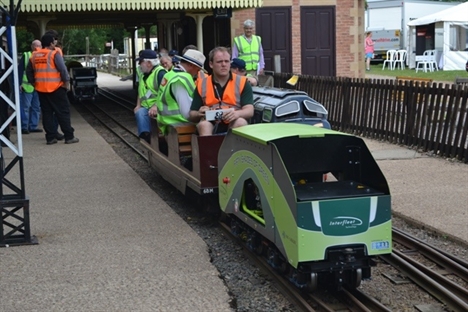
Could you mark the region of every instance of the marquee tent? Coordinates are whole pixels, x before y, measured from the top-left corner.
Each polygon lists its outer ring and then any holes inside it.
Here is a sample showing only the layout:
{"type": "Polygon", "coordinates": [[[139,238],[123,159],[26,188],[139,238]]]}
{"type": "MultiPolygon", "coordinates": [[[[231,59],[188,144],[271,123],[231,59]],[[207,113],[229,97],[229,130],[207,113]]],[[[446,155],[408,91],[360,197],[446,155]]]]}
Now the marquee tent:
{"type": "MultiPolygon", "coordinates": [[[[408,22],[410,30],[408,51],[415,51],[416,47],[414,37],[416,26],[435,24],[435,30],[434,47],[438,52],[439,58],[439,67],[445,70],[463,70],[468,59],[468,44],[467,40],[468,24],[468,1],[433,14],[422,17],[408,22]]],[[[409,53],[410,57],[410,67],[414,67],[415,63],[415,53],[409,53]]]]}

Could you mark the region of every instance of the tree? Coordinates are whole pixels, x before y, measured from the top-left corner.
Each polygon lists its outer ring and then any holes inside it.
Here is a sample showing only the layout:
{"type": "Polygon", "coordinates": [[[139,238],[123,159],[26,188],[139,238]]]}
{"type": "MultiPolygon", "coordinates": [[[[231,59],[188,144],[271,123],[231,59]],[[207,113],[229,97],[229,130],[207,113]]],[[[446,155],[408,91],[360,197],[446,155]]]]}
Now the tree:
{"type": "Polygon", "coordinates": [[[31,50],[31,44],[34,39],[35,39],[32,33],[28,32],[25,30],[17,30],[16,34],[17,42],[17,52],[21,54],[23,53],[31,50]]]}
{"type": "MultiPolygon", "coordinates": [[[[110,29],[100,28],[95,28],[91,29],[65,29],[61,30],[57,29],[59,33],[59,42],[65,55],[87,54],[87,47],[86,46],[87,42],[86,38],[88,37],[89,47],[89,54],[100,54],[109,53],[109,48],[106,48],[106,42],[109,42],[109,39],[113,41],[114,49],[118,49],[119,51],[123,51],[123,39],[125,35],[125,30],[122,28],[114,28],[110,29]]],[[[19,30],[17,33],[17,40],[18,52],[30,51],[31,42],[35,39],[31,33],[24,30],[19,30]]]]}

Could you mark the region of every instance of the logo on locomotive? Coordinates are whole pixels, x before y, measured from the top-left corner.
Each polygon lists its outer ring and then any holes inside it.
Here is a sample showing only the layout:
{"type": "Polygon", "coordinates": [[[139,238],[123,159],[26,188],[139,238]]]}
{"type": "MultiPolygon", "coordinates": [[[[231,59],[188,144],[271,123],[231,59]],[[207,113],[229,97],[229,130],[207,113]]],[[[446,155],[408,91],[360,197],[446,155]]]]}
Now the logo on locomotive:
{"type": "Polygon", "coordinates": [[[333,218],[335,220],[330,221],[329,226],[336,226],[348,228],[355,228],[362,225],[364,223],[359,218],[344,216],[341,216],[333,218]]]}

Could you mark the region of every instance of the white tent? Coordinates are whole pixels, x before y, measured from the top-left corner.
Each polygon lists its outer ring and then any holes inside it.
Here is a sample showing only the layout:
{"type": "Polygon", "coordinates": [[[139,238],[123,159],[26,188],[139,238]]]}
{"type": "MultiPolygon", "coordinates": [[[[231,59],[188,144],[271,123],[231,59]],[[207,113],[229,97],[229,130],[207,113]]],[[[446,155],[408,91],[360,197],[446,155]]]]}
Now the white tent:
{"type": "Polygon", "coordinates": [[[439,12],[410,21],[407,25],[410,27],[409,36],[409,44],[408,48],[410,61],[410,67],[414,67],[415,63],[415,30],[416,26],[435,24],[435,48],[440,56],[439,67],[445,70],[464,70],[468,57],[468,44],[467,40],[468,24],[468,2],[466,2],[439,12]]]}

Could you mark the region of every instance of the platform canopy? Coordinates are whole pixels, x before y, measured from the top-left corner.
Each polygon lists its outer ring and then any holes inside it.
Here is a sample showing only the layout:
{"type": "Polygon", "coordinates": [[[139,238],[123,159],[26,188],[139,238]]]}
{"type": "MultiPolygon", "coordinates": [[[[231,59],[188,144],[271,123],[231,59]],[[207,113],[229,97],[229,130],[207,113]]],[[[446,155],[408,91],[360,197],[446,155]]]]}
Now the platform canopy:
{"type": "Polygon", "coordinates": [[[160,1],[156,0],[65,0],[23,0],[21,6],[21,11],[26,12],[49,12],[72,11],[111,11],[149,10],[172,10],[183,9],[187,10],[196,9],[235,8],[252,8],[262,6],[263,0],[192,0],[164,0],[160,1]]]}

